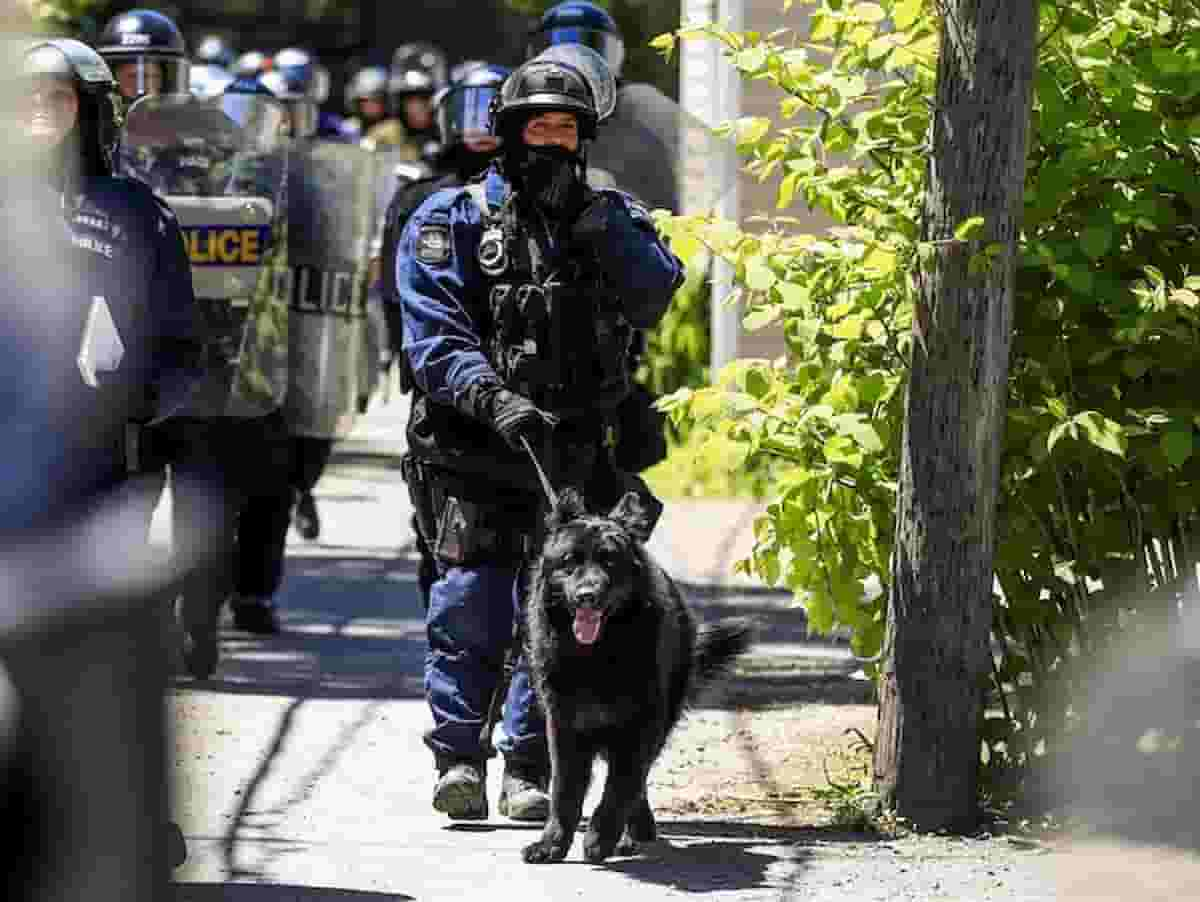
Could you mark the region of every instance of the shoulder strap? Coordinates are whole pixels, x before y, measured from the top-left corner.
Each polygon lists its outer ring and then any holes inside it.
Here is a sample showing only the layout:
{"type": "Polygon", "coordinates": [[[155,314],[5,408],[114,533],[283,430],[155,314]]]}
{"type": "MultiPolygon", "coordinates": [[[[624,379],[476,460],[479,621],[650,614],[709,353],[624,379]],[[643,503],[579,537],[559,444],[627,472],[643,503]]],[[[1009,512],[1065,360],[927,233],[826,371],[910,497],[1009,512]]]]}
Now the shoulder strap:
{"type": "Polygon", "coordinates": [[[486,191],[486,183],[482,181],[477,181],[466,184],[465,189],[476,205],[482,217],[485,221],[489,221],[493,219],[495,215],[487,198],[486,191]]]}

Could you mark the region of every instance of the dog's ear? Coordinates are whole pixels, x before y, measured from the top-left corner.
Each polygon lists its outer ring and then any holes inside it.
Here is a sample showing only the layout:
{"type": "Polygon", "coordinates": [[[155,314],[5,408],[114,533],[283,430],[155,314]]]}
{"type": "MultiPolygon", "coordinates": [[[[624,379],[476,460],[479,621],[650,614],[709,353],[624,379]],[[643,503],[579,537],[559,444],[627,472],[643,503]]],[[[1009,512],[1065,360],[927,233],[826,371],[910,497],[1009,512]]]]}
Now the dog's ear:
{"type": "Polygon", "coordinates": [[[610,512],[609,518],[618,523],[638,541],[643,543],[649,539],[657,518],[655,512],[650,509],[642,495],[634,491],[627,491],[610,512]]]}
{"type": "Polygon", "coordinates": [[[583,517],[586,512],[583,497],[576,488],[566,487],[559,492],[554,504],[547,518],[547,528],[553,530],[573,520],[583,517]]]}

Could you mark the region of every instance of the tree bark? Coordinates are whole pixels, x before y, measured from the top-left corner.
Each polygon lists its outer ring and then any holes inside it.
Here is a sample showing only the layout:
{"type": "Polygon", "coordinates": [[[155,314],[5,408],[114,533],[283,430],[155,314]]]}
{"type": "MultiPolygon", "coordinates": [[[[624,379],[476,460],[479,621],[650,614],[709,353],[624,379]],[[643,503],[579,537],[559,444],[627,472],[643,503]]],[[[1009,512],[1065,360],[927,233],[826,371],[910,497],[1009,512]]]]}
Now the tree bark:
{"type": "Polygon", "coordinates": [[[1023,189],[1037,29],[1037,0],[942,0],[943,17],[930,166],[924,206],[924,238],[936,248],[918,273],[913,353],[898,492],[896,536],[882,668],[874,778],[885,805],[920,829],[968,830],[977,822],[979,727],[988,676],[995,519],[1012,316],[1013,276],[1023,189]],[[968,261],[990,244],[1003,247],[986,272],[971,274],[968,261]],[[986,218],[981,236],[957,241],[955,228],[976,215],[986,218]]]}

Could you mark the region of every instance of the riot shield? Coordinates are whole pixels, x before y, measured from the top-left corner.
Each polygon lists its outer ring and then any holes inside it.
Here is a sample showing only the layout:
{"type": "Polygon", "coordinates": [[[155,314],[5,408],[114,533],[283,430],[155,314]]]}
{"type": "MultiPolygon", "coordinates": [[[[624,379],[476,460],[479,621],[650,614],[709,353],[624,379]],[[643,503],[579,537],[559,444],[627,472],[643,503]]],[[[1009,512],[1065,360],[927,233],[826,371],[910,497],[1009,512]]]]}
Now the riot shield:
{"type": "Polygon", "coordinates": [[[184,94],[142,98],[130,108],[124,128],[125,168],[149,183],[174,211],[185,240],[196,298],[208,331],[204,381],[183,412],[193,417],[258,417],[282,407],[287,387],[288,361],[288,312],[286,295],[280,290],[287,270],[285,180],[288,152],[278,145],[278,130],[284,114],[278,102],[258,95],[202,100],[184,94]]]}
{"type": "Polygon", "coordinates": [[[354,426],[366,371],[363,361],[366,350],[366,298],[375,186],[375,162],[373,153],[353,145],[317,140],[305,140],[292,145],[287,188],[290,230],[288,236],[290,317],[290,374],[285,414],[292,433],[321,438],[341,438],[354,426]]]}

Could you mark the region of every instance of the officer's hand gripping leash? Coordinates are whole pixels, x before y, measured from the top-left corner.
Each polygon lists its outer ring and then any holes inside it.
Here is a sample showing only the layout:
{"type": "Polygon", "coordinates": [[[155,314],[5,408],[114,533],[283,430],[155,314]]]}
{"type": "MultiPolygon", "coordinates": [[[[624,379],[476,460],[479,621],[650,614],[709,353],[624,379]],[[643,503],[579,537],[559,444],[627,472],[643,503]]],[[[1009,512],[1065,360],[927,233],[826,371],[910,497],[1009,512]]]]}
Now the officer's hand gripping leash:
{"type": "MultiPolygon", "coordinates": [[[[496,757],[496,750],[492,741],[492,735],[501,715],[503,704],[509,690],[522,642],[522,618],[518,615],[514,622],[512,639],[506,653],[501,679],[493,693],[479,739],[481,750],[486,758],[496,757]]],[[[530,459],[537,473],[543,492],[552,508],[558,503],[557,496],[544,470],[526,438],[520,435],[519,440],[530,459]]]]}

